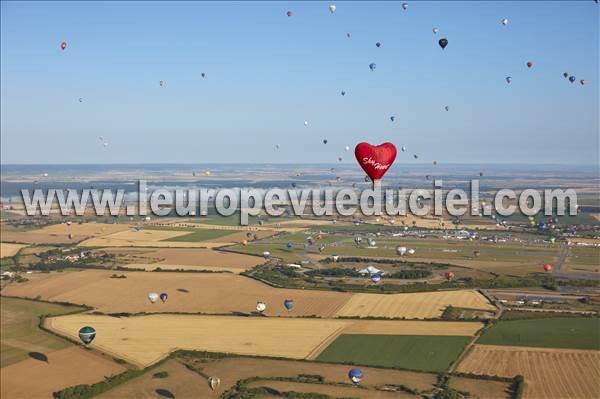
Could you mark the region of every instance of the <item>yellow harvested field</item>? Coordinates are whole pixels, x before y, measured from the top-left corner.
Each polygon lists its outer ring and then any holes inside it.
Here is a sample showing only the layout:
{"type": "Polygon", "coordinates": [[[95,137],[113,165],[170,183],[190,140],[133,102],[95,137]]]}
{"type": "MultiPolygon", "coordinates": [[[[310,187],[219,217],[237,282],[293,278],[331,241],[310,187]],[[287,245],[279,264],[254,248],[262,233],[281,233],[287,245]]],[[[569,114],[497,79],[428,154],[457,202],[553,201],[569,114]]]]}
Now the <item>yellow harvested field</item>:
{"type": "Polygon", "coordinates": [[[142,268],[146,270],[153,270],[158,267],[168,270],[176,269],[197,270],[228,271],[234,273],[240,273],[264,262],[263,258],[255,256],[219,251],[203,248],[163,248],[159,249],[141,249],[136,252],[130,252],[116,249],[111,249],[107,252],[113,253],[119,256],[119,263],[126,262],[126,267],[133,268],[142,268]]]}
{"type": "Polygon", "coordinates": [[[337,319],[272,318],[221,316],[170,315],[157,315],[120,318],[87,314],[77,314],[47,319],[46,326],[56,332],[76,340],[80,326],[91,325],[96,329],[97,335],[92,346],[138,365],[146,366],[159,360],[176,349],[204,350],[208,351],[302,359],[308,356],[315,346],[329,336],[344,328],[350,322],[337,319]]]}
{"type": "Polygon", "coordinates": [[[2,240],[6,241],[33,244],[50,244],[71,243],[80,241],[86,239],[128,230],[132,227],[126,224],[84,223],[80,224],[75,221],[69,226],[65,223],[56,224],[37,229],[24,231],[20,231],[13,229],[2,229],[2,240]],[[72,234],[72,239],[69,239],[69,234],[72,234]]]}
{"type": "Polygon", "coordinates": [[[600,352],[596,351],[499,346],[485,345],[474,345],[471,351],[459,365],[457,371],[485,375],[496,375],[510,377],[520,374],[525,377],[525,390],[524,395],[525,399],[544,398],[600,398],[600,352]]]}
{"type": "Polygon", "coordinates": [[[113,247],[134,246],[146,247],[151,246],[162,246],[167,247],[171,246],[175,247],[178,245],[170,245],[173,244],[199,244],[197,243],[163,242],[160,241],[188,234],[190,233],[186,231],[156,230],[142,230],[138,231],[130,230],[126,230],[100,237],[93,238],[80,243],[79,246],[90,247],[115,246],[113,247]]]}
{"type": "Polygon", "coordinates": [[[0,258],[9,257],[14,256],[21,249],[27,246],[27,245],[18,244],[4,243],[0,243],[0,258]]]}
{"type": "Polygon", "coordinates": [[[448,306],[487,310],[495,310],[494,306],[475,290],[459,290],[457,291],[443,291],[419,293],[406,293],[389,295],[373,294],[356,294],[336,313],[337,317],[344,316],[375,317],[436,318],[441,316],[444,310],[448,306]]]}
{"type": "Polygon", "coordinates": [[[72,347],[47,353],[48,363],[30,358],[0,369],[1,382],[0,389],[0,397],[8,399],[27,398],[52,398],[52,393],[70,386],[81,384],[92,384],[103,380],[111,375],[118,374],[126,370],[123,366],[116,363],[110,359],[76,347],[72,347]]]}
{"type": "Polygon", "coordinates": [[[351,325],[344,329],[343,334],[372,334],[395,335],[423,335],[446,336],[473,336],[483,327],[483,323],[477,322],[425,321],[393,321],[379,320],[375,323],[365,322],[368,320],[358,320],[351,325]]]}
{"type": "Polygon", "coordinates": [[[78,330],[84,325],[91,325],[96,329],[97,335],[93,345],[102,351],[127,360],[138,365],[149,365],[168,355],[172,351],[178,349],[203,350],[217,352],[225,352],[248,355],[270,356],[302,359],[311,357],[322,347],[324,342],[329,342],[340,334],[367,331],[371,333],[416,335],[423,334],[444,335],[442,331],[449,330],[461,335],[472,334],[483,325],[477,322],[426,322],[362,320],[296,318],[237,317],[232,316],[164,315],[134,316],[122,318],[88,314],[76,314],[46,319],[46,326],[56,332],[76,339],[78,330]],[[430,328],[421,323],[430,323],[430,328]]]}
{"type": "Polygon", "coordinates": [[[249,278],[227,273],[115,272],[127,278],[110,278],[114,271],[98,270],[87,270],[79,272],[40,274],[31,275],[30,281],[16,285],[12,283],[3,290],[4,295],[32,298],[39,296],[44,300],[61,301],[77,304],[85,304],[106,313],[126,312],[130,313],[147,312],[176,312],[216,314],[247,313],[255,312],[257,300],[267,302],[266,316],[311,316],[332,317],[350,298],[353,294],[320,291],[281,289],[274,288],[249,278]],[[149,292],[166,292],[170,296],[165,303],[159,302],[153,304],[146,298],[149,292]],[[296,302],[292,311],[287,311],[282,304],[285,299],[292,299],[296,302]]]}

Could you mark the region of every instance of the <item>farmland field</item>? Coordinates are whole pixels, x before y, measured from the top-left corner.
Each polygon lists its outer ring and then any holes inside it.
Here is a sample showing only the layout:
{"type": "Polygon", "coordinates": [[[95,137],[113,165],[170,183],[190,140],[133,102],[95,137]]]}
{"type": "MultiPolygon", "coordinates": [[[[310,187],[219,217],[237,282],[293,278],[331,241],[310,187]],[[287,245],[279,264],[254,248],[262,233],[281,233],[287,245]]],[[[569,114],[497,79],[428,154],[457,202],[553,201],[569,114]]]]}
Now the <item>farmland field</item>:
{"type": "Polygon", "coordinates": [[[0,361],[3,368],[28,358],[28,352],[36,352],[45,353],[70,346],[66,341],[45,332],[38,328],[39,316],[44,315],[58,315],[83,309],[76,307],[44,303],[20,299],[0,297],[1,325],[2,331],[0,361]]]}
{"type": "Polygon", "coordinates": [[[0,258],[9,257],[13,256],[19,252],[22,248],[26,247],[27,246],[22,244],[0,243],[0,258]]]}
{"type": "Polygon", "coordinates": [[[34,298],[38,296],[45,300],[60,301],[78,304],[85,304],[105,313],[126,312],[130,313],[147,312],[176,312],[199,313],[255,313],[257,300],[267,302],[266,316],[304,316],[317,315],[330,318],[350,298],[352,294],[320,291],[279,289],[268,286],[255,280],[229,273],[117,272],[127,278],[110,278],[114,271],[88,270],[82,272],[41,274],[30,275],[30,281],[19,285],[11,284],[3,292],[7,295],[34,298]],[[170,298],[165,303],[159,302],[153,304],[146,298],[149,292],[167,292],[170,298]],[[282,302],[289,297],[296,302],[292,311],[286,311],[282,302]]]}
{"type": "Polygon", "coordinates": [[[180,242],[196,242],[208,240],[212,240],[233,234],[231,231],[223,230],[197,230],[195,231],[190,231],[183,235],[178,236],[165,239],[165,241],[180,242]]]}
{"type": "MultiPolygon", "coordinates": [[[[410,334],[419,333],[425,329],[421,322],[395,321],[297,318],[279,318],[181,315],[161,315],[126,317],[114,317],[86,314],[76,314],[46,319],[47,327],[63,335],[76,339],[78,329],[83,325],[93,325],[98,333],[92,346],[139,365],[147,365],[157,361],[176,349],[187,349],[234,353],[248,355],[271,356],[301,359],[309,357],[322,348],[322,343],[326,342],[347,330],[352,331],[361,328],[356,325],[369,325],[368,329],[375,334],[379,326],[387,334],[410,334]],[[282,339],[287,343],[283,346],[282,339]]],[[[481,327],[481,323],[452,322],[430,322],[429,334],[446,329],[462,328],[474,331],[481,327]]]]}
{"type": "Polygon", "coordinates": [[[2,240],[7,241],[31,244],[51,244],[72,243],[93,237],[97,237],[123,231],[129,230],[130,226],[126,224],[80,223],[73,223],[69,226],[65,223],[60,223],[41,228],[24,231],[3,228],[2,235],[2,240]],[[73,239],[69,239],[69,234],[72,234],[73,239]]]}
{"type": "Polygon", "coordinates": [[[356,294],[337,312],[335,316],[385,317],[428,318],[436,318],[441,316],[445,308],[450,305],[468,308],[487,310],[495,310],[495,307],[476,291],[472,290],[461,290],[459,291],[440,291],[415,294],[411,293],[387,295],[373,294],[356,294]]]}
{"type": "Polygon", "coordinates": [[[215,250],[204,248],[170,248],[150,249],[146,248],[132,249],[115,248],[107,249],[105,247],[104,251],[117,255],[117,262],[125,267],[132,268],[141,268],[147,270],[152,270],[159,268],[166,270],[176,269],[197,270],[228,271],[234,273],[239,273],[264,262],[264,258],[240,254],[215,250]]]}
{"type": "Polygon", "coordinates": [[[425,336],[403,335],[372,335],[342,334],[316,358],[320,361],[343,363],[351,363],[361,365],[404,368],[424,371],[439,372],[447,370],[456,359],[469,341],[471,337],[451,336],[425,336]]]}
{"type": "Polygon", "coordinates": [[[578,318],[570,317],[568,318],[554,318],[500,321],[490,328],[485,330],[478,342],[480,344],[556,348],[589,349],[600,350],[600,320],[596,318],[578,318]]]}
{"type": "Polygon", "coordinates": [[[467,356],[459,365],[457,371],[483,375],[496,375],[510,377],[520,374],[525,377],[525,399],[566,398],[591,399],[600,397],[600,352],[575,350],[534,348],[485,345],[475,345],[467,356]]]}
{"type": "Polygon", "coordinates": [[[47,353],[47,362],[30,358],[0,369],[1,379],[0,390],[2,398],[29,398],[34,399],[51,398],[53,392],[78,384],[90,384],[101,381],[106,377],[123,372],[126,369],[109,358],[100,356],[80,348],[71,347],[47,353]]]}

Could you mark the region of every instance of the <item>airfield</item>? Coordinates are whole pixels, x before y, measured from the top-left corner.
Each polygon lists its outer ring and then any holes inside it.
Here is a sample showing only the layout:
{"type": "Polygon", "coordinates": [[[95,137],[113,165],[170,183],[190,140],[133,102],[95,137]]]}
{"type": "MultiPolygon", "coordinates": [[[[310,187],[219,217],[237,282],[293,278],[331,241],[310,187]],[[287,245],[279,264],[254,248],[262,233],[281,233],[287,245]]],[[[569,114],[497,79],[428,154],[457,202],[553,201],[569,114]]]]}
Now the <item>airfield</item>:
{"type": "MultiPolygon", "coordinates": [[[[86,222],[22,229],[2,222],[10,234],[3,236],[3,268],[32,270],[2,284],[3,330],[18,329],[2,339],[3,355],[3,397],[42,397],[84,383],[101,398],[173,396],[182,398],[223,394],[233,389],[246,393],[265,390],[302,392],[337,397],[358,395],[346,376],[349,364],[359,365],[365,374],[358,398],[413,398],[445,388],[467,393],[466,397],[514,398],[516,375],[524,376],[524,398],[573,396],[591,399],[598,394],[598,333],[590,323],[597,319],[595,294],[564,294],[566,302],[544,312],[573,312],[569,320],[554,318],[565,313],[545,313],[543,322],[525,320],[512,327],[504,317],[529,313],[507,307],[518,295],[563,295],[542,288],[548,279],[539,272],[541,262],[561,263],[564,273],[595,273],[593,260],[598,248],[546,242],[530,230],[503,232],[487,226],[476,240],[457,239],[455,233],[429,221],[395,225],[387,220],[369,220],[361,225],[343,219],[334,223],[317,219],[279,218],[241,228],[217,217],[200,222],[167,218],[159,223],[125,220],[118,223],[86,222]],[[80,346],[77,331],[84,325],[95,326],[97,337],[87,349],[80,346]],[[379,285],[355,273],[370,264],[385,273],[379,285]],[[221,377],[221,384],[214,393],[205,381],[211,374],[221,377]],[[168,293],[167,301],[149,302],[148,292],[168,293]],[[552,330],[563,332],[540,343],[534,336],[552,330]],[[21,382],[43,373],[34,391],[21,382]],[[415,250],[411,255],[399,256],[395,250],[399,244],[415,250]],[[377,242],[373,247],[355,242],[356,234],[377,242]],[[526,289],[511,286],[524,279],[535,285],[526,289]],[[33,310],[27,325],[16,321],[33,310]],[[290,311],[282,305],[288,298],[295,302],[290,311]],[[255,310],[258,301],[267,304],[263,313],[255,310]],[[75,373],[73,367],[89,369],[87,374],[75,373]],[[319,236],[316,245],[305,245],[310,238],[319,236]],[[454,281],[444,279],[449,270],[455,274],[454,281]],[[581,295],[591,298],[586,305],[579,302],[581,295]],[[443,386],[438,382],[441,374],[446,375],[443,386]],[[55,378],[63,372],[70,378],[55,378]],[[267,260],[261,254],[271,252],[267,260]]],[[[472,229],[467,219],[459,229],[472,229]]]]}

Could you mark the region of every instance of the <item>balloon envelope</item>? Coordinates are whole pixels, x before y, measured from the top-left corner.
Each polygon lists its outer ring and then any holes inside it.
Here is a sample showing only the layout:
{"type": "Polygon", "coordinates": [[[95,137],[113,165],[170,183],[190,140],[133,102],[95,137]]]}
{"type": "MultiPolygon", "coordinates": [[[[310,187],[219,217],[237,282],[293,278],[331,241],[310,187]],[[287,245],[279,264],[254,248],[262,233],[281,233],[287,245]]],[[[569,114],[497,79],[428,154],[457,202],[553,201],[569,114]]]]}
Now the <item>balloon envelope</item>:
{"type": "Polygon", "coordinates": [[[265,311],[267,306],[266,307],[266,303],[262,302],[257,302],[256,306],[256,310],[261,313],[265,311]]]}
{"type": "Polygon", "coordinates": [[[336,11],[336,6],[335,4],[331,4],[330,6],[329,4],[329,10],[332,14],[333,13],[336,11]]]}
{"type": "Polygon", "coordinates": [[[398,246],[396,249],[397,254],[401,256],[405,255],[407,251],[407,248],[403,246],[398,246]]]}
{"type": "Polygon", "coordinates": [[[291,11],[287,11],[287,13],[286,13],[288,17],[291,17],[292,16],[292,12],[291,11]]]}
{"type": "Polygon", "coordinates": [[[439,46],[443,49],[445,49],[445,48],[448,44],[448,40],[445,38],[443,38],[438,41],[439,46]]]}
{"type": "Polygon", "coordinates": [[[63,41],[60,46],[62,50],[65,50],[67,46],[67,43],[64,41],[63,41]]]}
{"type": "Polygon", "coordinates": [[[574,76],[570,76],[569,79],[570,82],[573,83],[576,81],[576,77],[574,76]]]}
{"type": "Polygon", "coordinates": [[[294,305],[294,301],[290,299],[286,299],[285,301],[284,299],[284,306],[287,310],[291,310],[292,309],[294,305]]]}
{"type": "Polygon", "coordinates": [[[376,69],[376,65],[375,63],[371,63],[370,65],[369,63],[369,69],[370,67],[371,71],[374,71],[376,69]]]}
{"type": "Polygon", "coordinates": [[[159,294],[154,292],[152,292],[148,294],[148,299],[149,299],[151,303],[155,303],[158,298],[159,298],[159,294]]]}
{"type": "Polygon", "coordinates": [[[161,293],[160,296],[161,301],[164,303],[168,298],[168,294],[166,293],[161,293]]]}
{"type": "Polygon", "coordinates": [[[373,283],[379,283],[381,279],[381,275],[377,273],[371,275],[371,279],[373,283]]]}
{"type": "Polygon", "coordinates": [[[96,335],[96,332],[94,328],[89,326],[84,326],[86,327],[81,328],[78,333],[81,340],[86,345],[92,342],[96,335]]]}
{"type": "Polygon", "coordinates": [[[450,271],[445,273],[445,278],[448,280],[452,280],[454,277],[454,273],[450,271]]]}
{"type": "Polygon", "coordinates": [[[552,269],[552,265],[548,264],[544,264],[543,267],[544,271],[546,272],[550,272],[552,269]]]}
{"type": "Polygon", "coordinates": [[[358,384],[361,380],[363,377],[363,373],[360,369],[356,368],[353,368],[349,371],[348,376],[350,380],[351,380],[353,384],[358,384]]]}
{"type": "Polygon", "coordinates": [[[221,382],[219,377],[209,377],[208,380],[208,384],[209,386],[213,391],[217,389],[221,382]]]}

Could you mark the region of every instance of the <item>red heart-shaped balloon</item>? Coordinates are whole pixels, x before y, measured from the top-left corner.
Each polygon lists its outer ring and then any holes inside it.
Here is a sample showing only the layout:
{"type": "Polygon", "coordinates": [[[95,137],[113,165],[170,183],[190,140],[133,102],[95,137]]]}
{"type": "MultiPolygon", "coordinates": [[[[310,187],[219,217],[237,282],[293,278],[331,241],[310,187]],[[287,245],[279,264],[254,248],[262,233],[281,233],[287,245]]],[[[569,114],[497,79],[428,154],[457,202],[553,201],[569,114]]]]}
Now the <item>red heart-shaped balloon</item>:
{"type": "Polygon", "coordinates": [[[372,180],[380,180],[391,166],[396,158],[397,152],[395,145],[388,142],[382,144],[377,147],[365,142],[361,142],[355,148],[355,155],[359,164],[372,180]]]}

